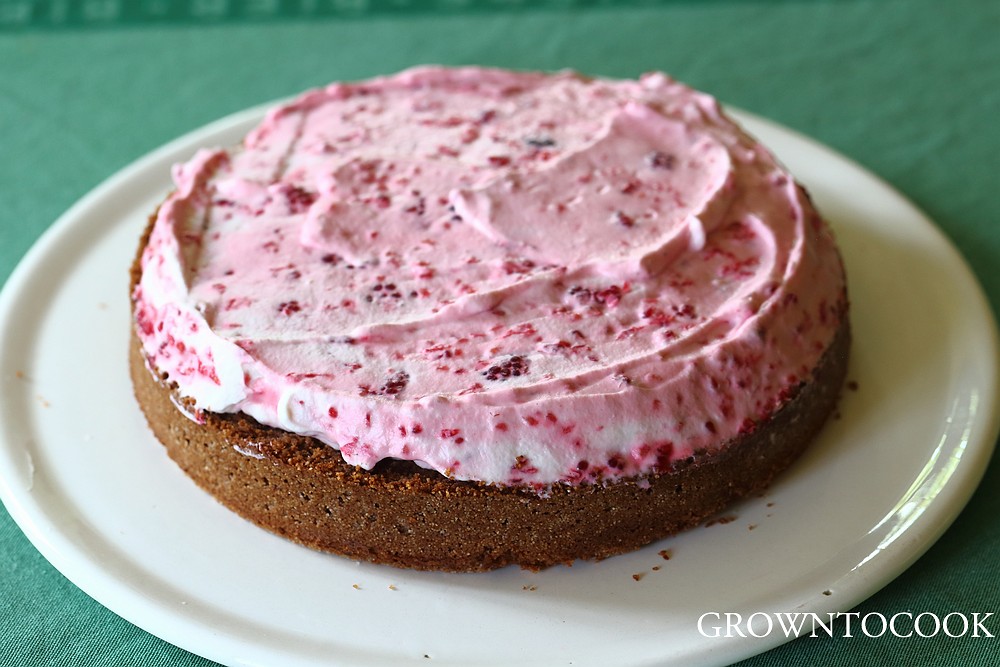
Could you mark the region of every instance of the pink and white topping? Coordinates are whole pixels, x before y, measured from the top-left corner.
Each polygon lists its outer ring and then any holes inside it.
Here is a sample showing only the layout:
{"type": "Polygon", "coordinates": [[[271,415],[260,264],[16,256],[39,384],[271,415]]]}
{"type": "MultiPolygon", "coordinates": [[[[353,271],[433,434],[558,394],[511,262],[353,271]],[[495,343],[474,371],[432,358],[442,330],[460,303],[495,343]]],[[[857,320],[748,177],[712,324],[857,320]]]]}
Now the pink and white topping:
{"type": "Polygon", "coordinates": [[[768,151],[728,120],[713,99],[655,73],[634,81],[590,80],[571,73],[549,75],[480,69],[419,68],[392,77],[312,91],[270,113],[238,151],[203,151],[175,171],[176,190],[161,206],[142,259],[143,275],[134,295],[138,333],[151,367],[165,374],[200,411],[244,412],[264,424],[317,438],[340,451],[347,462],[369,469],[384,458],[411,460],[457,479],[509,485],[577,484],[650,474],[698,452],[714,450],[771,415],[810,373],[838,329],[845,295],[843,270],[831,235],[801,190],[768,151]]]}

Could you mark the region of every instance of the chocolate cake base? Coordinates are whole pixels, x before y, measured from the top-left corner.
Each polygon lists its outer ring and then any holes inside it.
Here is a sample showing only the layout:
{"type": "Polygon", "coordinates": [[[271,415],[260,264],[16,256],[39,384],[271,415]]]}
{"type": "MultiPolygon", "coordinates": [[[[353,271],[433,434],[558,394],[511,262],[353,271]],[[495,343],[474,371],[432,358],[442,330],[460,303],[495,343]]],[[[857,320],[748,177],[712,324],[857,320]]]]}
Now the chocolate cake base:
{"type": "Polygon", "coordinates": [[[344,463],[338,451],[314,439],[263,426],[246,415],[204,413],[204,423],[195,422],[175,406],[170,384],[150,374],[136,336],[132,336],[130,366],[136,397],[152,429],[173,460],[203,489],[236,513],[266,529],[303,545],[357,559],[407,568],[449,571],[483,571],[514,564],[533,570],[579,559],[601,559],[633,550],[696,525],[738,499],[763,489],[800,455],[835,407],[847,368],[850,333],[846,314],[839,332],[818,365],[810,382],[803,383],[788,403],[751,432],[732,440],[721,451],[681,461],[668,473],[603,485],[553,486],[545,497],[531,489],[503,487],[452,480],[404,461],[384,461],[369,472],[344,463]]]}

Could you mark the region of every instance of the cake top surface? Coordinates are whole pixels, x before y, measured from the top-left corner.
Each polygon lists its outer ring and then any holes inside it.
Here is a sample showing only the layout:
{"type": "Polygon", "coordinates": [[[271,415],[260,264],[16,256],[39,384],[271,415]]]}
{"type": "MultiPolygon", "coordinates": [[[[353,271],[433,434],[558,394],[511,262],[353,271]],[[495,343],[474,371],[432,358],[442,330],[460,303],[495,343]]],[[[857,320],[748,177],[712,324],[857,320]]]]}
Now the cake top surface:
{"type": "Polygon", "coordinates": [[[799,186],[763,147],[729,120],[712,98],[655,73],[633,81],[590,79],[571,73],[548,74],[426,67],[389,77],[313,90],[271,111],[237,150],[204,150],[174,171],[175,190],[160,207],[142,258],[142,277],[133,295],[139,336],[151,367],[165,373],[197,410],[246,413],[262,423],[318,438],[340,450],[346,461],[369,469],[383,458],[411,460],[455,478],[509,485],[575,484],[647,475],[700,451],[713,451],[770,415],[810,373],[839,327],[845,303],[843,270],[830,233],[799,186]]]}

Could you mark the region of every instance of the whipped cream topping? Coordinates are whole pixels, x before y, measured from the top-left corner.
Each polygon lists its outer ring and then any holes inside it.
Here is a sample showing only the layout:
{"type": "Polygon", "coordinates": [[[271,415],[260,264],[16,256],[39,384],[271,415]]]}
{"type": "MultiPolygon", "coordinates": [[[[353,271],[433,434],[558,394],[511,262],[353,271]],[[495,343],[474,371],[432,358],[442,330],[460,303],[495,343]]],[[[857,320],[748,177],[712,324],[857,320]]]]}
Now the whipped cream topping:
{"type": "Polygon", "coordinates": [[[151,367],[165,373],[197,410],[246,413],[262,423],[317,438],[340,451],[347,462],[368,469],[384,458],[411,460],[454,478],[506,485],[579,484],[652,474],[696,453],[713,451],[770,416],[810,374],[839,327],[846,298],[842,266],[830,233],[804,193],[768,151],[724,116],[715,100],[656,73],[634,81],[592,80],[569,72],[551,75],[470,68],[418,68],[394,76],[316,90],[272,111],[237,150],[205,150],[174,170],[176,189],[160,207],[142,258],[142,277],[133,294],[137,331],[151,367]]]}

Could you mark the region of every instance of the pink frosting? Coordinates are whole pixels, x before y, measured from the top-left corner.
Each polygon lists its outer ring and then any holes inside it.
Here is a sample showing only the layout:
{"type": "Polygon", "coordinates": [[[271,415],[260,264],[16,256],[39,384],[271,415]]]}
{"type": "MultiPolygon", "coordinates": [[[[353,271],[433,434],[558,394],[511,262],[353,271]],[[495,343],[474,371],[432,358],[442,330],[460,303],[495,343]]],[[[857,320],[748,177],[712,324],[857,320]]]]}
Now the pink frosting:
{"type": "Polygon", "coordinates": [[[699,452],[714,450],[770,415],[810,373],[835,336],[845,299],[843,271],[832,237],[799,186],[762,146],[732,123],[713,99],[655,73],[634,81],[591,80],[569,72],[551,75],[479,69],[419,68],[386,78],[312,91],[268,114],[237,151],[203,151],[175,171],[176,189],[161,206],[142,259],[143,275],[134,295],[137,329],[151,367],[167,374],[198,411],[243,412],[263,423],[317,438],[340,450],[347,462],[369,469],[384,458],[412,460],[451,477],[507,485],[577,484],[650,474],[699,452]]]}

